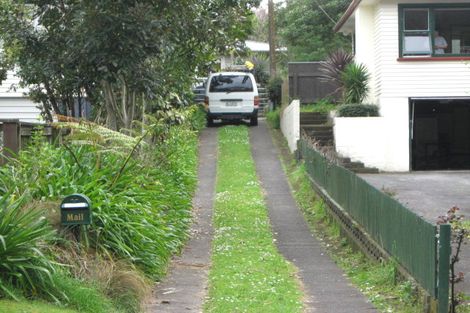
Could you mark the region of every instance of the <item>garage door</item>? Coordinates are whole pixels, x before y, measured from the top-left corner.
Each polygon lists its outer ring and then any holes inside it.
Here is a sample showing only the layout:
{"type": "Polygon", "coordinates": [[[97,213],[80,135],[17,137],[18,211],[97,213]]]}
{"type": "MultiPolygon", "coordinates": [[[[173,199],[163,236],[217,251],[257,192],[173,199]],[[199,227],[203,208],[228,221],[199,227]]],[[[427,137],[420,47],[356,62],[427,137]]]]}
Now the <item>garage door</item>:
{"type": "Polygon", "coordinates": [[[470,99],[410,99],[411,125],[411,157],[413,170],[466,170],[470,169],[470,99]]]}

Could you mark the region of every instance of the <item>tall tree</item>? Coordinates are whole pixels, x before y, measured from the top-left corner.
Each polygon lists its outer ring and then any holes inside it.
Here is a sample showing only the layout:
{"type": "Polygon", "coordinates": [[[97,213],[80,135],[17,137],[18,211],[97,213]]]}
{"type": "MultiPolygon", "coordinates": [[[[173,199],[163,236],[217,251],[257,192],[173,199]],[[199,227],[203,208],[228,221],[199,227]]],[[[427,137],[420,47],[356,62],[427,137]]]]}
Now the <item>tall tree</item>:
{"type": "Polygon", "coordinates": [[[275,36],[276,38],[275,23],[275,15],[274,4],[273,0],[269,0],[268,4],[269,24],[269,45],[270,67],[270,75],[273,79],[276,75],[276,43],[275,36]]]}
{"type": "Polygon", "coordinates": [[[65,114],[73,110],[75,100],[86,98],[105,116],[106,124],[113,129],[128,128],[140,112],[141,102],[153,103],[147,109],[154,110],[166,106],[188,89],[196,72],[207,68],[219,53],[239,43],[249,34],[251,23],[252,7],[259,4],[259,0],[186,0],[172,1],[138,0],[0,0],[0,37],[4,42],[3,69],[16,67],[23,84],[31,88],[31,98],[43,102],[45,117],[50,119],[52,113],[65,114]]]}
{"type": "Polygon", "coordinates": [[[282,39],[282,43],[288,47],[291,60],[296,61],[314,61],[324,59],[329,53],[339,49],[351,50],[350,39],[343,35],[333,32],[333,27],[345,11],[351,0],[290,0],[286,2],[286,6],[280,8],[277,16],[278,24],[278,33],[282,39]]]}

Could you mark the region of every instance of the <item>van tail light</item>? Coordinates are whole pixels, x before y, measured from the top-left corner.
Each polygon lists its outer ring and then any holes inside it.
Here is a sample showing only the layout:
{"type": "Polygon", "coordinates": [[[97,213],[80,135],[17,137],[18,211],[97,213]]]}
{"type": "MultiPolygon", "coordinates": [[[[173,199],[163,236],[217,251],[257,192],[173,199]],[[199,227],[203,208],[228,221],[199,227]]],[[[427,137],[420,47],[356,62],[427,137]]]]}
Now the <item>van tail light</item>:
{"type": "Polygon", "coordinates": [[[209,97],[207,96],[205,96],[204,101],[205,107],[208,108],[209,104],[209,97]]]}
{"type": "Polygon", "coordinates": [[[260,102],[260,98],[257,96],[255,96],[254,99],[254,106],[255,108],[259,108],[260,102]]]}

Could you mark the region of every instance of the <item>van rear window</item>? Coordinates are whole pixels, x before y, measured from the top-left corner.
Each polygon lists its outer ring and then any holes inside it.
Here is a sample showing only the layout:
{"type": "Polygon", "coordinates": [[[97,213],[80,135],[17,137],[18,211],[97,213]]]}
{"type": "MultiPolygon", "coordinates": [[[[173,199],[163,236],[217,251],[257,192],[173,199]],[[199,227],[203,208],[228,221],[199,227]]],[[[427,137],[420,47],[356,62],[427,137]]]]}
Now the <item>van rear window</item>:
{"type": "Polygon", "coordinates": [[[253,86],[252,81],[250,77],[246,75],[217,75],[212,78],[210,83],[209,92],[253,92],[253,86]]]}

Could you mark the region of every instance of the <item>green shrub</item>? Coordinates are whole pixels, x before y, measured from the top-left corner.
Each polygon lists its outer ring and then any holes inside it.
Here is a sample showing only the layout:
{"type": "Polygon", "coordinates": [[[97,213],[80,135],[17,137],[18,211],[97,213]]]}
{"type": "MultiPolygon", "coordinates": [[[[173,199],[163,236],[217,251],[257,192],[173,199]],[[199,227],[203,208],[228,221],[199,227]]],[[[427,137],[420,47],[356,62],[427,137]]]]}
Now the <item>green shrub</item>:
{"type": "Polygon", "coordinates": [[[341,79],[343,84],[343,103],[361,103],[367,96],[368,90],[369,92],[368,81],[370,76],[367,71],[367,68],[363,64],[349,63],[345,68],[341,75],[341,79]]]}
{"type": "Polygon", "coordinates": [[[278,107],[278,109],[271,111],[270,111],[266,114],[266,118],[270,126],[275,129],[279,129],[280,127],[280,110],[278,107]]]}
{"type": "Polygon", "coordinates": [[[60,292],[52,279],[52,275],[55,271],[54,263],[44,254],[46,243],[54,237],[54,231],[48,226],[47,222],[39,210],[21,210],[24,203],[24,198],[14,201],[7,195],[0,196],[0,293],[3,297],[7,296],[18,300],[17,290],[21,291],[27,297],[43,295],[50,299],[56,300],[59,296],[60,292]]]}
{"type": "Polygon", "coordinates": [[[282,97],[282,86],[283,82],[282,78],[278,77],[277,77],[270,79],[268,83],[268,88],[269,98],[272,102],[275,108],[281,105],[282,97]]]}
{"type": "Polygon", "coordinates": [[[336,106],[330,98],[323,98],[325,99],[321,99],[315,103],[311,104],[309,104],[301,105],[300,110],[302,112],[310,112],[327,113],[331,111],[336,109],[336,106]]]}
{"type": "Polygon", "coordinates": [[[90,226],[84,242],[100,253],[127,260],[135,265],[149,276],[155,278],[161,277],[171,255],[179,250],[186,238],[191,217],[191,206],[192,195],[196,185],[197,147],[197,131],[201,126],[197,119],[198,110],[194,110],[181,120],[181,124],[169,127],[156,136],[155,143],[145,145],[134,155],[127,160],[128,155],[123,153],[119,147],[104,146],[99,140],[79,141],[69,141],[66,146],[53,146],[46,143],[36,142],[29,148],[21,152],[17,160],[0,169],[0,192],[9,192],[18,196],[27,189],[36,200],[56,201],[71,193],[82,193],[91,198],[93,207],[93,222],[90,226]]]}
{"type": "Polygon", "coordinates": [[[378,106],[374,105],[360,104],[345,104],[347,105],[342,105],[338,107],[337,112],[339,117],[372,117],[379,116],[379,110],[378,106]]]}

